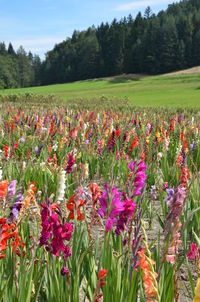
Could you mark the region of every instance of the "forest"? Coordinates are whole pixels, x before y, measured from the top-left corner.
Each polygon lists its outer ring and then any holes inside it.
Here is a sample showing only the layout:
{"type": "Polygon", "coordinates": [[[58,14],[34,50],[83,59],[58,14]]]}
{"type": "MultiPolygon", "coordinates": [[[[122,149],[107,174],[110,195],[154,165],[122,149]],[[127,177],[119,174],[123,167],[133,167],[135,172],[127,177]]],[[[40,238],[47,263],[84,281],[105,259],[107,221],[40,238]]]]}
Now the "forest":
{"type": "Polygon", "coordinates": [[[150,7],[147,7],[143,15],[139,12],[135,18],[130,15],[118,21],[115,19],[110,23],[103,23],[96,27],[92,26],[83,31],[74,30],[72,37],[68,38],[61,43],[55,45],[54,48],[46,53],[44,62],[40,60],[39,56],[28,53],[21,46],[16,52],[10,42],[7,48],[4,42],[0,43],[0,88],[23,87],[70,82],[87,79],[111,76],[126,73],[149,74],[160,74],[192,67],[200,64],[200,0],[183,0],[181,2],[169,5],[165,11],[160,11],[157,15],[153,13],[150,7]]]}

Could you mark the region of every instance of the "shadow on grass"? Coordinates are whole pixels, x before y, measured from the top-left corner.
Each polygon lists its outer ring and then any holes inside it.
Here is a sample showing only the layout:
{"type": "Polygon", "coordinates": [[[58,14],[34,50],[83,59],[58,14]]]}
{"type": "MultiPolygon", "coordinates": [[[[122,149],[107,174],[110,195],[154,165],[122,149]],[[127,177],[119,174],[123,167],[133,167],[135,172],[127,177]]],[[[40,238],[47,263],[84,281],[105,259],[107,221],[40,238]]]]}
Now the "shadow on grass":
{"type": "Polygon", "coordinates": [[[108,81],[110,84],[114,84],[125,83],[132,81],[137,81],[141,80],[144,76],[145,75],[133,74],[125,74],[123,75],[115,76],[108,79],[108,81]]]}
{"type": "Polygon", "coordinates": [[[89,83],[103,81],[108,81],[108,83],[113,84],[124,83],[132,81],[138,81],[143,78],[145,77],[145,75],[137,74],[121,74],[123,75],[119,75],[110,77],[97,78],[84,80],[84,81],[89,83]]]}

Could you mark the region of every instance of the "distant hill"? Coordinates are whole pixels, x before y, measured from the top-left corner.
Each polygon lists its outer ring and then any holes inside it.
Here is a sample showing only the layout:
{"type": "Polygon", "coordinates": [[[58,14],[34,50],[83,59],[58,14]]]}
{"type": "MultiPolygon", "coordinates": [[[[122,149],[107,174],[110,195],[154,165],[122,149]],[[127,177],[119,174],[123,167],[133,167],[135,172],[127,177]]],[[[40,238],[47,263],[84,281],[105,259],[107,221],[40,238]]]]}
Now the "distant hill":
{"type": "Polygon", "coordinates": [[[189,75],[196,74],[200,74],[200,66],[195,66],[197,67],[193,67],[188,69],[178,71],[172,72],[168,74],[164,74],[163,76],[174,75],[189,75]]]}
{"type": "Polygon", "coordinates": [[[56,45],[51,51],[47,52],[45,60],[41,63],[38,57],[34,57],[31,53],[26,54],[22,47],[16,54],[11,45],[6,49],[5,44],[0,43],[0,88],[17,87],[21,87],[35,85],[44,85],[70,82],[87,79],[114,76],[120,74],[162,74],[185,69],[200,65],[200,0],[183,0],[178,3],[169,5],[165,11],[160,11],[156,16],[148,6],[143,15],[139,12],[134,20],[131,15],[118,21],[115,18],[111,24],[103,23],[96,28],[93,26],[84,31],[74,31],[73,36],[56,45]]]}

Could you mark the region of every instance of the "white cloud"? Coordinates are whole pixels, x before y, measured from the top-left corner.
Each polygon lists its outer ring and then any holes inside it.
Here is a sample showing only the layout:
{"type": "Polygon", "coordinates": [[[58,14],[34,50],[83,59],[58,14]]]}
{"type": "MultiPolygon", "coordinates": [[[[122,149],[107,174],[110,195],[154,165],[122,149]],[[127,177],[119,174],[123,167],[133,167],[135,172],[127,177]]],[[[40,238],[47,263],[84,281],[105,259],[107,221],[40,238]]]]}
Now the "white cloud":
{"type": "MultiPolygon", "coordinates": [[[[56,43],[59,43],[63,41],[67,37],[63,37],[59,36],[61,37],[48,37],[30,38],[23,38],[11,41],[15,49],[18,49],[21,44],[26,51],[30,51],[33,53],[38,54],[42,57],[44,57],[44,53],[52,49],[56,43]]],[[[5,41],[7,45],[9,42],[9,41],[5,41]]]]}
{"type": "Polygon", "coordinates": [[[26,47],[30,48],[29,47],[39,46],[39,47],[48,45],[58,43],[64,38],[62,37],[41,37],[39,38],[31,38],[25,39],[27,38],[12,41],[13,45],[23,45],[26,49],[26,47]]]}
{"type": "MultiPolygon", "coordinates": [[[[126,3],[119,5],[115,8],[115,11],[123,11],[138,10],[146,8],[148,6],[152,7],[156,5],[165,4],[169,4],[170,1],[168,0],[138,0],[134,1],[126,3]]],[[[176,1],[171,1],[171,3],[174,2],[178,2],[176,1]]]]}

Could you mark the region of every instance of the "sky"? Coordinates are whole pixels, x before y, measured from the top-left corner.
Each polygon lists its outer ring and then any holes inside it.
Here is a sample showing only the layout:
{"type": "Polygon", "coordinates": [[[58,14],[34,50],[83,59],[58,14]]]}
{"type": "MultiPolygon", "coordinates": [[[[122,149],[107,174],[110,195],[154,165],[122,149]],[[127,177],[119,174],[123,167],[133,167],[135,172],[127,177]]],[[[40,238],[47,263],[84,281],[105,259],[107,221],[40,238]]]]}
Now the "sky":
{"type": "Polygon", "coordinates": [[[21,45],[27,50],[39,55],[43,60],[45,57],[45,53],[53,48],[55,44],[61,42],[72,35],[74,29],[79,30],[83,30],[93,25],[97,26],[101,24],[101,22],[111,22],[114,18],[119,19],[130,14],[135,17],[139,11],[143,12],[147,6],[151,7],[154,13],[167,8],[168,4],[178,1],[176,0],[103,0],[0,0],[0,41],[4,41],[7,46],[10,41],[16,50],[21,45]]]}

